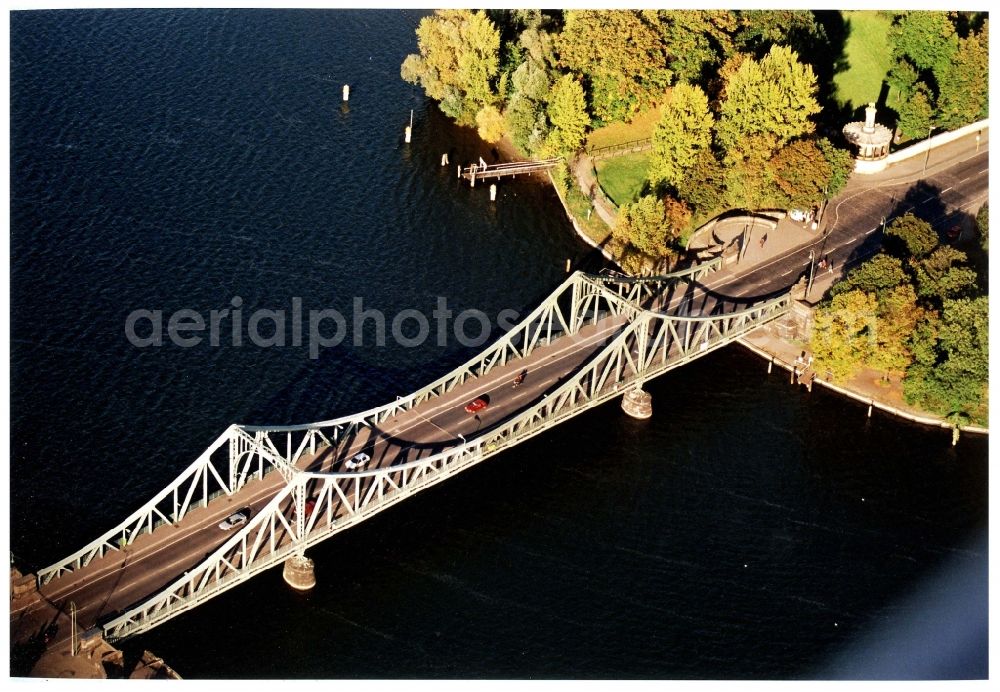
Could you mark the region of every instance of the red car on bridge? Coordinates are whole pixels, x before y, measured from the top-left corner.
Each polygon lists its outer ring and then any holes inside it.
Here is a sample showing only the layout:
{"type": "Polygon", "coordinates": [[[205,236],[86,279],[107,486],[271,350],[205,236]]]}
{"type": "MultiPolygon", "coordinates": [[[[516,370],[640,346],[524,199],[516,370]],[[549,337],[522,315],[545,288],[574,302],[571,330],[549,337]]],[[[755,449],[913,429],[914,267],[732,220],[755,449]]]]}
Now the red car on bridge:
{"type": "Polygon", "coordinates": [[[489,396],[484,394],[476,398],[465,406],[465,410],[467,413],[474,414],[479,412],[487,408],[490,400],[489,396]]]}

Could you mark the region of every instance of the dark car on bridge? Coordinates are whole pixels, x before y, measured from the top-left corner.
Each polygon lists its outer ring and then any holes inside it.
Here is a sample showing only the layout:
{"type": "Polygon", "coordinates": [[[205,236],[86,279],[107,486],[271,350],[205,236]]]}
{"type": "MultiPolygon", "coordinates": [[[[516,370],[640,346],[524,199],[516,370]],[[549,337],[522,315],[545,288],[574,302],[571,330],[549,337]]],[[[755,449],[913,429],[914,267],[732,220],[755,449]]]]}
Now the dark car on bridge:
{"type": "Polygon", "coordinates": [[[472,414],[477,413],[487,408],[489,404],[490,398],[489,396],[484,394],[478,397],[466,405],[464,409],[466,412],[472,414]]]}

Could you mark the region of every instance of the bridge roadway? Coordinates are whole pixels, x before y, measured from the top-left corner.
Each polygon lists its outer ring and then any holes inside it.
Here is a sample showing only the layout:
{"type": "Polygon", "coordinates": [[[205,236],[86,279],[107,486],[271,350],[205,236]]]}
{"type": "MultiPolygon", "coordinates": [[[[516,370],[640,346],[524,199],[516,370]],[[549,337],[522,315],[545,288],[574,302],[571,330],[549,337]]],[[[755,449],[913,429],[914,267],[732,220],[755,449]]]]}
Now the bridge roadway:
{"type": "MultiPolygon", "coordinates": [[[[538,400],[568,374],[574,372],[596,352],[626,323],[625,317],[606,317],[594,325],[585,325],[577,335],[537,347],[528,357],[504,365],[380,424],[377,430],[365,427],[361,434],[334,447],[326,447],[300,458],[296,468],[314,471],[344,471],[343,462],[364,448],[373,457],[364,470],[411,462],[460,443],[462,436],[469,436],[505,421],[538,400]],[[463,410],[466,403],[483,394],[490,396],[490,405],[478,414],[478,419],[463,410]],[[515,390],[511,381],[523,368],[529,371],[523,383],[515,390]]],[[[72,600],[77,605],[79,626],[86,629],[155,593],[201,561],[231,535],[217,527],[222,520],[236,510],[248,506],[255,512],[267,504],[286,483],[281,474],[273,471],[260,479],[251,480],[231,497],[218,498],[207,506],[191,510],[175,525],[162,525],[152,533],[144,533],[121,552],[113,551],[70,574],[40,587],[44,600],[64,610],[72,600]]],[[[11,611],[11,641],[18,641],[40,631],[49,616],[43,611],[44,601],[11,611]]],[[[56,642],[68,638],[68,628],[62,627],[56,642]]]]}
{"type": "Polygon", "coordinates": [[[734,297],[765,295],[795,282],[809,266],[808,253],[813,250],[816,258],[827,256],[838,274],[852,268],[879,251],[883,217],[889,223],[894,218],[910,212],[927,221],[942,234],[953,224],[963,220],[966,227],[971,227],[971,218],[988,198],[988,151],[984,141],[978,152],[957,142],[931,152],[928,173],[922,173],[923,155],[894,166],[875,182],[856,175],[841,196],[831,201],[826,211],[827,230],[813,242],[799,247],[788,253],[755,266],[751,272],[725,269],[707,278],[706,285],[734,297]]]}

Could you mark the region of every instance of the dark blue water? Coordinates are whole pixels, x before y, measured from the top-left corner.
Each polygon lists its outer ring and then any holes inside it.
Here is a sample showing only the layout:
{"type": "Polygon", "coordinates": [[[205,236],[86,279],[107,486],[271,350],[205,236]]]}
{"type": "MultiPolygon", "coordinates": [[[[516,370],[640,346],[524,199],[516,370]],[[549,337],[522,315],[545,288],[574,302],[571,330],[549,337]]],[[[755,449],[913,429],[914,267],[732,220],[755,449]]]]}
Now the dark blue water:
{"type": "MultiPolygon", "coordinates": [[[[454,310],[527,310],[564,278],[564,262],[596,268],[593,252],[575,238],[550,188],[525,181],[502,184],[497,204],[454,180],[454,165],[492,154],[468,132],[451,126],[418,89],[399,80],[399,64],[414,47],[418,11],[19,11],[11,14],[11,549],[21,565],[35,569],[63,556],[118,521],[194,459],[230,423],[305,423],[378,405],[443,373],[470,353],[459,344],[385,347],[341,345],[310,359],[307,347],[262,348],[251,345],[135,348],[125,339],[124,320],[132,310],[222,309],[240,295],[245,309],[332,308],[349,314],[354,296],[390,315],[409,307],[429,314],[441,295],[454,310]],[[413,108],[414,142],[401,142],[413,108]],[[352,85],[349,106],[340,103],[344,83],[352,85]],[[447,150],[453,166],[438,166],[447,150]]],[[[610,403],[405,502],[313,550],[319,584],[309,595],[292,594],[273,570],[128,644],[155,651],[186,677],[475,677],[770,678],[838,675],[845,657],[877,666],[907,653],[966,675],[985,675],[985,640],[972,637],[958,658],[927,642],[946,612],[971,633],[986,604],[987,442],[967,436],[953,450],[948,434],[891,420],[820,391],[800,392],[737,346],[651,382],[655,418],[639,424],[610,403]],[[894,643],[900,631],[919,635],[884,655],[868,642],[894,643]]]]}

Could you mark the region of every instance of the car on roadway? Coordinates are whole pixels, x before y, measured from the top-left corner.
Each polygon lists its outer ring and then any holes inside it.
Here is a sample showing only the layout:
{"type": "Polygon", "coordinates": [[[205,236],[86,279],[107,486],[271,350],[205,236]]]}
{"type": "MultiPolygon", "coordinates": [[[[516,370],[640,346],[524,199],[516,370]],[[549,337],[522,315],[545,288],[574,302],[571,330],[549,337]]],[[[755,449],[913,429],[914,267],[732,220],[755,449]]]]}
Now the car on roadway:
{"type": "Polygon", "coordinates": [[[244,524],[248,521],[251,515],[251,511],[250,508],[243,508],[232,514],[222,521],[218,526],[221,530],[227,531],[244,524]]]}
{"type": "Polygon", "coordinates": [[[361,468],[371,460],[370,455],[364,452],[359,452],[346,462],[345,465],[346,469],[351,470],[355,470],[361,468]]]}
{"type": "Polygon", "coordinates": [[[486,409],[489,403],[489,397],[483,394],[467,404],[464,409],[467,413],[474,414],[486,409]]]}

